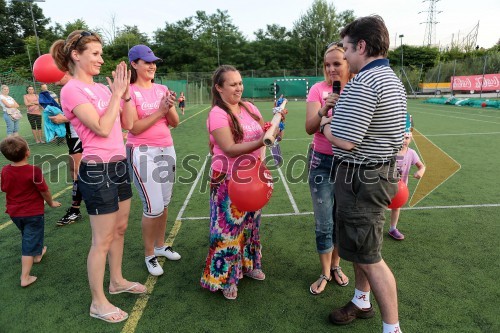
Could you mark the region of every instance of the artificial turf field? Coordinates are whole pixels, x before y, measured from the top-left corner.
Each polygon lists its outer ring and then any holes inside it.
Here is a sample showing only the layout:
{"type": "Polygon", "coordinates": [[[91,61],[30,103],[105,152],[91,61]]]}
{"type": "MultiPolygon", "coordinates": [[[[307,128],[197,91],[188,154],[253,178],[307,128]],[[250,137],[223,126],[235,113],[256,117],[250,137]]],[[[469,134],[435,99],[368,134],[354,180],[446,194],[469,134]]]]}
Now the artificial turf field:
{"type": "MultiPolygon", "coordinates": [[[[331,282],[320,296],[309,294],[309,286],[321,273],[315,246],[311,201],[303,163],[311,138],[304,131],[305,102],[288,103],[286,136],[281,145],[285,161],[281,169],[272,171],[278,179],[270,202],[263,212],[261,235],[263,250],[263,268],[267,276],[265,282],[245,278],[240,282],[237,301],[227,301],[220,292],[212,293],[200,287],[199,282],[208,248],[208,176],[206,118],[209,105],[189,106],[180,126],[172,131],[177,154],[177,181],[169,211],[167,241],[183,256],[179,262],[164,262],[165,274],[158,278],[150,277],[145,267],[140,226],[141,206],[138,196],[134,196],[125,245],[123,270],[125,278],[147,284],[149,292],[143,296],[124,294],[108,296],[111,302],[129,313],[131,318],[121,324],[110,324],[89,317],[90,296],[86,270],[86,261],[91,235],[86,211],[81,221],[65,227],[55,227],[55,221],[62,216],[72,197],[64,166],[45,175],[51,190],[64,205],[58,209],[46,208],[45,244],[49,247],[42,263],[33,267],[32,274],[39,277],[35,284],[24,289],[19,286],[20,264],[20,234],[5,213],[0,214],[0,332],[333,332],[381,332],[381,318],[375,301],[376,316],[368,320],[358,320],[345,327],[336,327],[328,323],[328,313],[351,299],[354,288],[353,270],[349,263],[342,261],[343,270],[352,280],[346,288],[331,282]]],[[[383,256],[393,271],[398,283],[400,321],[404,332],[500,332],[500,319],[498,312],[500,261],[500,178],[497,171],[500,164],[500,110],[425,104],[417,100],[408,100],[417,133],[413,145],[429,168],[420,183],[410,178],[410,192],[420,196],[403,210],[398,227],[407,236],[403,242],[394,241],[386,235],[384,239],[383,256]]],[[[31,145],[32,155],[65,154],[66,144],[31,145]]],[[[256,102],[266,119],[271,119],[271,102],[256,102]]],[[[20,134],[31,139],[26,119],[20,134]]],[[[1,193],[0,206],[5,207],[5,196],[1,193]]],[[[5,124],[1,122],[0,133],[5,133],[5,124]]],[[[105,276],[105,291],[109,279],[105,276]]]]}

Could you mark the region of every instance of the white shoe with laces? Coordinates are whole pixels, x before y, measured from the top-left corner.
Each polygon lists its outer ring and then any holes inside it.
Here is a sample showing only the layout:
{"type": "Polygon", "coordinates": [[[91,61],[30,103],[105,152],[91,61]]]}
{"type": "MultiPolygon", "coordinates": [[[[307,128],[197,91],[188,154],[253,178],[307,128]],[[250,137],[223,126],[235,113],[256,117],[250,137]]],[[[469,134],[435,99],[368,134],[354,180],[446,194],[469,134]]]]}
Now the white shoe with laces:
{"type": "Polygon", "coordinates": [[[147,267],[150,274],[154,276],[159,276],[163,274],[164,272],[158,261],[156,256],[155,256],[148,260],[147,258],[145,261],[147,267]]]}
{"type": "Polygon", "coordinates": [[[159,248],[155,248],[154,251],[154,255],[158,257],[161,256],[165,257],[170,260],[174,261],[176,260],[180,260],[181,258],[180,254],[179,254],[173,250],[171,246],[164,246],[164,247],[157,249],[159,248]]]}

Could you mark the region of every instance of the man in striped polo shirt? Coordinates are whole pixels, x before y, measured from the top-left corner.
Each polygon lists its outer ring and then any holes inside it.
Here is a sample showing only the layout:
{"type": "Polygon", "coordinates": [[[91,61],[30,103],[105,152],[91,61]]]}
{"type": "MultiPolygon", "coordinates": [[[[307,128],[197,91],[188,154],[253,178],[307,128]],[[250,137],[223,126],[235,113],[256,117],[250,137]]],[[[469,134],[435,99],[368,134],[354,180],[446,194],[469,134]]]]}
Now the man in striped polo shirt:
{"type": "Polygon", "coordinates": [[[369,298],[372,289],[378,302],[383,321],[383,332],[401,332],[399,325],[396,281],[390,269],[382,258],[381,253],[385,212],[397,190],[397,173],[395,173],[395,158],[402,145],[406,115],[406,94],[403,85],[390,67],[386,58],[389,46],[389,35],[383,19],[378,16],[360,17],[341,30],[346,59],[349,64],[351,72],[357,74],[345,87],[336,105],[333,118],[324,118],[320,129],[333,145],[333,149],[336,161],[336,182],[335,186],[337,242],[341,258],[353,262],[355,274],[355,294],[352,300],[345,306],[332,312],[329,317],[333,324],[347,324],[358,318],[370,318],[374,316],[374,311],[369,298]]]}

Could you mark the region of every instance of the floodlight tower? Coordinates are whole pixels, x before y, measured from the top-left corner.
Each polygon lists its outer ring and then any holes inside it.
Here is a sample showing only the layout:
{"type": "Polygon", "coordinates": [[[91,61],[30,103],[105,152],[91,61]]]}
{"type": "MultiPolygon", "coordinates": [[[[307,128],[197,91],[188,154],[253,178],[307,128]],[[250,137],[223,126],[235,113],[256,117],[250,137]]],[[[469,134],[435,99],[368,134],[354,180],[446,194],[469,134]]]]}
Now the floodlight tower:
{"type": "Polygon", "coordinates": [[[32,9],[33,2],[45,2],[45,0],[13,0],[11,1],[24,2],[28,2],[30,7],[30,10],[32,18],[34,31],[36,42],[38,54],[39,57],[41,55],[39,43],[39,40],[36,27],[36,24],[33,12],[33,7],[32,9]]]}
{"type": "Polygon", "coordinates": [[[425,22],[426,26],[423,45],[429,46],[435,44],[435,36],[436,34],[435,25],[440,22],[436,22],[437,15],[443,11],[436,11],[436,3],[441,0],[423,0],[423,2],[429,2],[429,8],[425,11],[420,11],[419,14],[427,12],[427,20],[421,24],[425,22]]]}

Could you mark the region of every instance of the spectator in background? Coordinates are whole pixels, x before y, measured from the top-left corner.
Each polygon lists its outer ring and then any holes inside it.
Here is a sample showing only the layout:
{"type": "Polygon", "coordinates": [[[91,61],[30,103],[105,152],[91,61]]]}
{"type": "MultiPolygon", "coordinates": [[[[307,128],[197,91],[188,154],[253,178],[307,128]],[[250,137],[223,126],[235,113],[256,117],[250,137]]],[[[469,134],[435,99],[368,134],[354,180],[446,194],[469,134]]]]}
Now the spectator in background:
{"type": "Polygon", "coordinates": [[[3,110],[3,117],[6,123],[7,137],[12,136],[17,136],[19,129],[19,119],[14,119],[11,115],[11,109],[15,109],[19,108],[19,105],[9,94],[10,91],[8,85],[1,85],[0,104],[3,110]]]}
{"type": "Polygon", "coordinates": [[[60,102],[57,96],[57,94],[56,94],[52,91],[48,90],[48,86],[46,84],[42,84],[40,87],[41,91],[47,91],[50,95],[56,102],[56,103],[60,104],[60,102]]]}
{"type": "Polygon", "coordinates": [[[79,173],[79,185],[89,216],[92,233],[92,240],[87,262],[88,275],[92,300],[90,307],[90,316],[111,323],[122,322],[128,318],[128,314],[109,302],[103,290],[105,267],[108,258],[110,275],[109,294],[125,293],[142,294],[148,290],[141,283],[127,281],[122,274],[122,265],[124,242],[124,237],[128,224],[132,192],[125,154],[125,148],[122,135],[122,127],[128,130],[132,127],[132,118],[130,114],[120,112],[120,99],[129,97],[129,85],[130,75],[124,62],[119,63],[112,73],[113,79],[107,78],[108,86],[94,82],[93,76],[99,75],[101,66],[104,62],[102,56],[102,39],[95,33],[76,29],[64,40],[57,40],[52,46],[50,52],[60,70],[71,74],[73,78],[65,84],[61,91],[64,113],[74,127],[82,141],[83,153],[79,173]]]}
{"type": "Polygon", "coordinates": [[[184,115],[185,105],[185,99],[184,92],[181,92],[178,100],[179,104],[180,105],[178,105],[181,110],[183,116],[184,115]]]}
{"type": "MultiPolygon", "coordinates": [[[[69,121],[64,114],[58,114],[48,118],[56,124],[65,124],[66,130],[66,143],[68,147],[69,165],[71,174],[73,179],[72,198],[71,206],[66,211],[65,215],[59,219],[56,223],[57,226],[65,226],[73,223],[81,219],[82,217],[80,210],[82,199],[82,195],[78,183],[78,174],[83,150],[82,143],[72,124],[69,121]]],[[[64,86],[71,78],[70,74],[66,73],[60,81],[56,82],[56,85],[64,86]]]]}
{"type": "Polygon", "coordinates": [[[36,95],[33,86],[28,86],[26,89],[27,94],[24,95],[24,103],[27,108],[27,115],[32,131],[36,143],[46,143],[43,139],[42,128],[42,119],[41,112],[38,95],[36,95]]]}

